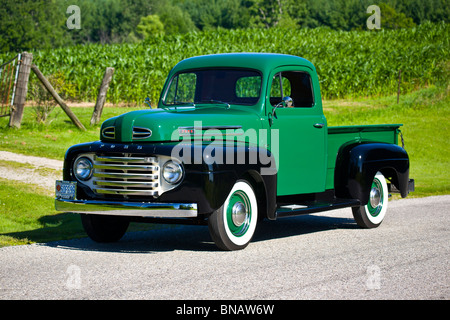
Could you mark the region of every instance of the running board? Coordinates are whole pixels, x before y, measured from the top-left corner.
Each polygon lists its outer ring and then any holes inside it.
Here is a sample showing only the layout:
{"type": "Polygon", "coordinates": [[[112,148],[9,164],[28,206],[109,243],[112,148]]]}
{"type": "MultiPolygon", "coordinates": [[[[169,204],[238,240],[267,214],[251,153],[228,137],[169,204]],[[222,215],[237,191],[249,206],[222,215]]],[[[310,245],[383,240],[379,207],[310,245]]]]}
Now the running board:
{"type": "Polygon", "coordinates": [[[306,214],[314,213],[336,209],[348,207],[353,207],[361,205],[359,200],[355,199],[336,199],[331,202],[319,201],[315,201],[307,202],[299,204],[284,204],[277,207],[276,214],[276,218],[283,217],[288,217],[306,214]]]}

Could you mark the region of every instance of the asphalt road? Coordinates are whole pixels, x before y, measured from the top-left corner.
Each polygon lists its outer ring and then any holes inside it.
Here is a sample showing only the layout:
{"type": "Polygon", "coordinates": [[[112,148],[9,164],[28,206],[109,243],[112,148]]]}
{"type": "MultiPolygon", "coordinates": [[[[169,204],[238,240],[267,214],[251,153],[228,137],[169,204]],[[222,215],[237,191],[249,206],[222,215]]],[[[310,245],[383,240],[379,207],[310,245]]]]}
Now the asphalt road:
{"type": "Polygon", "coordinates": [[[217,250],[210,237],[206,226],[177,226],[167,229],[129,233],[119,242],[114,244],[97,244],[86,238],[68,241],[0,248],[0,299],[274,299],[450,299],[449,257],[450,253],[450,195],[436,197],[391,201],[386,218],[378,229],[364,230],[356,227],[349,208],[326,213],[261,222],[252,243],[245,250],[234,252],[222,252],[217,250]]]}

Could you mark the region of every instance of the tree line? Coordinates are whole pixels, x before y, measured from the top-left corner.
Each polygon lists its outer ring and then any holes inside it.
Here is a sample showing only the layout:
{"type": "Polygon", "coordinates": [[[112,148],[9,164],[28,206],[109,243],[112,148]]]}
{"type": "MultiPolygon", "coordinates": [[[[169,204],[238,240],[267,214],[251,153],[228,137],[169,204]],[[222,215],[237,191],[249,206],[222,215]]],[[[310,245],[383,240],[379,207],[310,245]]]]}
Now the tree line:
{"type": "Polygon", "coordinates": [[[426,21],[437,22],[443,21],[447,23],[450,12],[450,0],[384,0],[378,3],[373,0],[164,0],[0,0],[0,52],[15,52],[53,48],[90,43],[115,44],[113,43],[135,42],[165,34],[180,34],[218,28],[231,29],[262,28],[306,28],[327,27],[337,30],[360,30],[366,28],[366,21],[369,15],[366,10],[369,5],[376,4],[381,8],[381,28],[392,29],[410,27],[421,24],[426,21]],[[68,18],[78,18],[79,28],[70,28],[68,18]],[[69,6],[76,5],[79,9],[78,13],[68,11],[69,6]]]}

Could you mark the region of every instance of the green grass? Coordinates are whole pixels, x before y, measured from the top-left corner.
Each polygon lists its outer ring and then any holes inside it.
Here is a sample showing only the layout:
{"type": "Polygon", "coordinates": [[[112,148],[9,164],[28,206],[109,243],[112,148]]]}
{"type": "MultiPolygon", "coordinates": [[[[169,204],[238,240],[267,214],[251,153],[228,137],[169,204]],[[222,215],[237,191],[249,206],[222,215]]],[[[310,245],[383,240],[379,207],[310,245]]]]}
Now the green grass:
{"type": "Polygon", "coordinates": [[[400,97],[400,103],[397,105],[396,96],[391,96],[373,99],[367,98],[361,98],[350,101],[330,101],[325,103],[325,113],[329,126],[342,125],[397,123],[403,123],[401,129],[404,137],[405,147],[410,157],[410,177],[415,179],[416,191],[410,195],[416,197],[450,193],[450,149],[448,145],[450,138],[449,122],[450,118],[450,103],[449,88],[440,88],[433,86],[400,97]]]}
{"type": "MultiPolygon", "coordinates": [[[[90,119],[94,108],[77,107],[71,109],[88,130],[85,133],[77,129],[63,111],[58,107],[51,112],[48,120],[49,124],[38,124],[35,119],[36,113],[32,107],[26,107],[24,114],[21,129],[9,128],[8,125],[9,117],[0,118],[0,150],[8,151],[28,155],[40,156],[59,160],[63,160],[65,152],[69,147],[75,144],[92,141],[99,140],[100,125],[93,126],[89,126],[90,119]]],[[[105,107],[102,114],[102,121],[111,117],[130,111],[140,109],[137,107],[130,108],[118,107],[105,107]]]]}
{"type": "MultiPolygon", "coordinates": [[[[54,196],[48,196],[48,191],[29,184],[6,180],[0,178],[0,247],[75,238],[86,236],[82,227],[78,214],[60,213],[54,209],[54,196]]],[[[51,113],[48,125],[38,124],[35,119],[35,110],[28,106],[25,110],[21,129],[8,128],[9,117],[0,118],[0,150],[13,152],[21,154],[45,157],[63,161],[65,152],[69,147],[75,144],[99,139],[99,125],[91,127],[88,125],[92,114],[93,108],[71,108],[88,130],[82,133],[73,125],[65,114],[57,108],[51,113]]],[[[102,120],[139,108],[105,107],[102,116],[102,120]]],[[[13,169],[32,168],[31,165],[4,160],[0,160],[0,166],[13,169]]],[[[161,227],[148,224],[138,224],[132,223],[128,231],[135,231],[146,230],[161,227]]],[[[53,173],[51,169],[37,168],[37,172],[44,175],[53,173]]]]}
{"type": "Polygon", "coordinates": [[[83,231],[77,215],[68,213],[60,213],[54,210],[54,201],[52,197],[47,196],[45,191],[32,185],[0,179],[0,247],[5,246],[31,243],[38,242],[45,242],[84,236],[84,231],[83,231]]]}
{"type": "MultiPolygon", "coordinates": [[[[57,212],[54,208],[54,197],[48,196],[46,191],[34,185],[12,181],[5,180],[0,178],[0,247],[46,242],[85,237],[87,237],[81,224],[81,220],[78,214],[57,212]]],[[[128,231],[142,231],[164,227],[168,226],[162,225],[131,223],[128,231]]]]}
{"type": "MultiPolygon", "coordinates": [[[[34,185],[7,180],[0,178],[0,247],[55,241],[77,238],[86,237],[79,215],[71,213],[62,213],[55,210],[54,205],[54,196],[49,196],[47,191],[34,185]]],[[[128,232],[142,231],[168,227],[167,225],[151,224],[131,223],[128,232]]]]}

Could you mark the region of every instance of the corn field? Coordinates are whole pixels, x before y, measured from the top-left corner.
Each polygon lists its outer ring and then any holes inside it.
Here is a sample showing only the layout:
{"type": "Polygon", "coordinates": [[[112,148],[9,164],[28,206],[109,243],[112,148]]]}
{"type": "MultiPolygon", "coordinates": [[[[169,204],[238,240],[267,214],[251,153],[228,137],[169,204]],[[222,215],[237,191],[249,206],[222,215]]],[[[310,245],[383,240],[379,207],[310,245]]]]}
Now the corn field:
{"type": "MultiPolygon", "coordinates": [[[[274,28],[270,29],[214,30],[180,35],[160,36],[139,43],[111,45],[90,44],[33,52],[33,61],[46,76],[57,74],[62,75],[67,85],[71,88],[69,100],[86,101],[95,101],[102,78],[106,67],[115,67],[115,72],[106,100],[115,103],[124,102],[141,104],[148,95],[154,104],[156,103],[168,72],[178,61],[193,56],[216,53],[239,52],[268,52],[290,54],[303,57],[309,60],[315,65],[318,72],[323,97],[327,99],[361,96],[384,95],[397,93],[399,69],[402,74],[402,92],[410,91],[420,87],[449,81],[449,24],[442,23],[436,24],[426,23],[410,29],[386,30],[337,31],[326,28],[306,29],[288,29],[274,28]]],[[[0,55],[0,63],[7,60],[9,55],[0,55]]]]}

